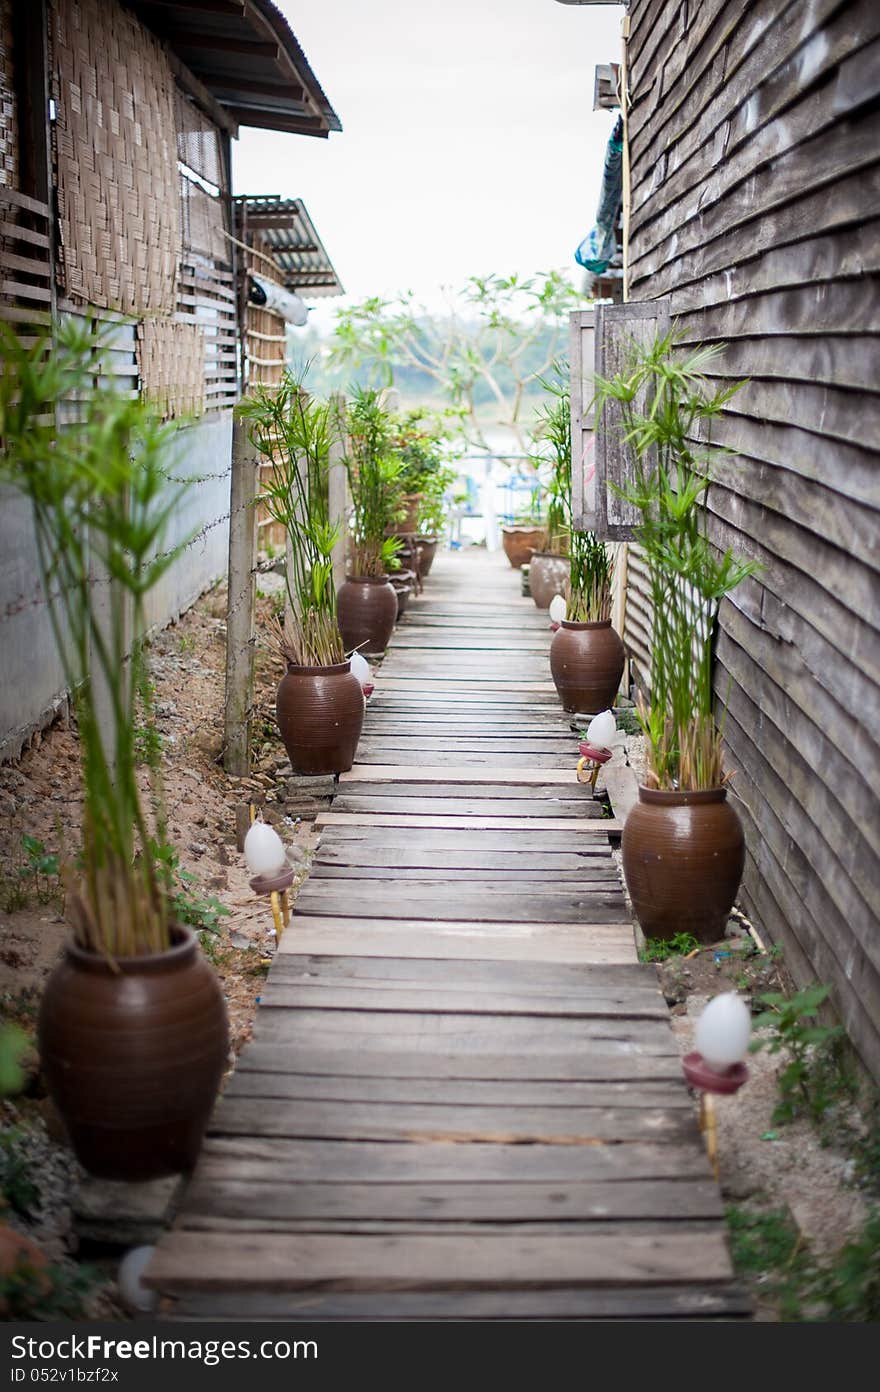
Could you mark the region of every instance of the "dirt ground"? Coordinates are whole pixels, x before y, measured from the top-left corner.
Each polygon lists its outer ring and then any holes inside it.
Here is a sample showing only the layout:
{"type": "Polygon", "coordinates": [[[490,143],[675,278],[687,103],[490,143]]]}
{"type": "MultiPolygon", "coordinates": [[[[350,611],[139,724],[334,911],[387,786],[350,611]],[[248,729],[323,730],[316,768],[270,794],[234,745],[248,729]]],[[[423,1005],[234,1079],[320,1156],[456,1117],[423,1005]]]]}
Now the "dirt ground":
{"type": "MultiPolygon", "coordinates": [[[[274,940],[270,907],[251,893],[243,857],[236,849],[236,809],[243,803],[256,802],[282,834],[301,883],[315,839],[311,824],[285,817],[276,775],[285,762],[271,718],[278,675],[275,658],[258,652],[254,774],[248,781],[229,778],[220,764],[225,655],[225,592],[219,588],[153,640],[151,657],[171,839],[183,870],[194,877],[185,892],[218,931],[202,938],[219,973],[228,1005],[232,1044],[229,1065],[248,1038],[274,940]]],[[[34,867],[44,857],[70,858],[77,848],[82,803],[75,730],[62,720],[34,741],[16,764],[0,767],[0,1014],[34,1036],[40,989],[67,936],[57,874],[34,867]]],[[[763,1053],[751,1057],[749,1083],[735,1097],[718,1100],[720,1179],[727,1203],[788,1208],[805,1242],[820,1256],[830,1255],[865,1222],[867,1199],[846,1149],[823,1143],[810,1121],[774,1126],[777,1059],[763,1053]]],[[[25,1168],[37,1176],[39,1200],[29,1213],[6,1208],[3,1220],[34,1237],[51,1259],[76,1270],[76,1241],[71,1227],[70,1194],[79,1177],[76,1163],[63,1142],[40,1081],[35,1051],[29,1062],[30,1082],[24,1095],[2,1103],[2,1131],[13,1136],[25,1168]]],[[[786,985],[783,963],[758,950],[742,919],[732,925],[734,936],[690,958],[676,958],[658,968],[683,1053],[691,1047],[694,1021],[711,995],[736,988],[750,1001],[763,991],[786,985]]],[[[114,1288],[115,1263],[99,1265],[85,1308],[92,1317],[125,1317],[114,1288]]],[[[644,754],[640,737],[630,736],[615,757],[642,771],[644,754]]],[[[269,614],[273,600],[265,594],[258,602],[262,616],[269,614]]],[[[758,1310],[761,1318],[777,1317],[772,1302],[758,1310]]]]}

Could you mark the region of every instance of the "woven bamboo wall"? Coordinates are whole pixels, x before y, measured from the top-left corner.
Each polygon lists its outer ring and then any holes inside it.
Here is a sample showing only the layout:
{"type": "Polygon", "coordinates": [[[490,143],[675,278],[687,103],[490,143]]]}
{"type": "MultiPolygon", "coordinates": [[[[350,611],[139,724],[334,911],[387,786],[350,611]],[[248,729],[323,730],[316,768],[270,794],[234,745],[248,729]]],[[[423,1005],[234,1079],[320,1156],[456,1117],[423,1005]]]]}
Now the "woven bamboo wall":
{"type": "Polygon", "coordinates": [[[139,324],[137,328],[137,358],[143,395],[157,407],[165,418],[200,415],[204,410],[205,340],[201,329],[188,323],[151,319],[139,324]]]}
{"type": "Polygon", "coordinates": [[[18,179],[17,138],[17,126],[13,79],[12,38],[12,0],[0,0],[0,186],[17,188],[18,179]]]}
{"type": "Polygon", "coordinates": [[[59,221],[59,280],[70,296],[96,306],[134,314],[170,314],[174,311],[177,261],[180,243],[179,193],[173,75],[160,45],[125,7],[96,0],[50,0],[54,92],[57,112],[54,130],[59,221]]]}

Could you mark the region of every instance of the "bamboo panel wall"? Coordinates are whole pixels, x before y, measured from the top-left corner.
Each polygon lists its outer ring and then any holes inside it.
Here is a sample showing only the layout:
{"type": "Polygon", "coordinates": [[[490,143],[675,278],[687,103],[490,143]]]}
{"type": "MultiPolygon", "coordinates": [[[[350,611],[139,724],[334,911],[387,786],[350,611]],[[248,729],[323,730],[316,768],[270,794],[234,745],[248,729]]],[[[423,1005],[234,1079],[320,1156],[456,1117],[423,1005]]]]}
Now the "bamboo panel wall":
{"type": "Polygon", "coordinates": [[[59,282],[70,296],[89,304],[135,315],[171,313],[174,309],[176,272],[180,233],[173,76],[161,46],[125,7],[96,0],[51,0],[50,15],[56,107],[54,128],[59,227],[59,282]]]}
{"type": "MultiPolygon", "coordinates": [[[[873,0],[752,0],[705,0],[698,6],[677,0],[631,0],[629,53],[632,196],[629,255],[631,300],[667,296],[688,342],[727,342],[719,377],[752,379],[727,409],[715,435],[738,453],[722,467],[707,499],[714,539],[760,559],[764,570],[721,606],[716,691],[730,700],[726,737],[749,848],[742,898],[770,938],[781,942],[795,978],[831,982],[837,1008],[865,1062],[880,1077],[880,935],[877,914],[880,854],[878,731],[880,727],[880,550],[877,546],[880,491],[880,9],[873,0]]],[[[645,633],[644,592],[630,562],[632,625],[645,633]]]]}
{"type": "MultiPolygon", "coordinates": [[[[245,314],[245,370],[248,385],[262,384],[271,386],[280,384],[287,360],[287,339],[285,321],[273,311],[248,303],[245,314]]],[[[258,232],[248,231],[248,239],[251,250],[243,253],[245,270],[254,272],[267,278],[281,280],[280,272],[273,269],[270,249],[258,232]]],[[[270,518],[263,503],[257,503],[258,546],[282,549],[286,543],[285,529],[270,518]]],[[[261,460],[260,469],[261,478],[274,467],[271,462],[261,460]]]]}

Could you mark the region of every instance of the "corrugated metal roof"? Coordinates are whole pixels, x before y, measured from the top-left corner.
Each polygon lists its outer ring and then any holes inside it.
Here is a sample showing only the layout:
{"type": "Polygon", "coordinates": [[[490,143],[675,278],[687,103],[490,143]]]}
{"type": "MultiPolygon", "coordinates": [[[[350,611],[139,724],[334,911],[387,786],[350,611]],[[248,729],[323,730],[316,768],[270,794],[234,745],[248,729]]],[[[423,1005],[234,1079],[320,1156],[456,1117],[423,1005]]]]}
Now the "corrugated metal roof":
{"type": "Polygon", "coordinates": [[[285,18],[270,0],[159,0],[125,0],[146,26],[164,41],[236,125],[246,125],[325,137],[342,127],[285,18]]]}
{"type": "Polygon", "coordinates": [[[247,241],[254,232],[260,232],[260,247],[269,252],[281,271],[285,287],[306,300],[343,294],[344,289],[302,201],[298,199],[283,199],[277,196],[243,196],[235,198],[237,227],[247,241]]]}

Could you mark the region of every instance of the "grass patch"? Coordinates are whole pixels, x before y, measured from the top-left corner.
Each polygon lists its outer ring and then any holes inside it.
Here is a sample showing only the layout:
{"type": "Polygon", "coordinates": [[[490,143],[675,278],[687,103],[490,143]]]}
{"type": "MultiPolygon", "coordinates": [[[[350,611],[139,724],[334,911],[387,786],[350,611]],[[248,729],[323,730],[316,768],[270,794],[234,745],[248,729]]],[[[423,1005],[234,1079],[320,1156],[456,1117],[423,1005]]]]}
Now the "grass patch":
{"type": "Polygon", "coordinates": [[[645,938],[645,946],[639,951],[639,960],[643,962],[654,963],[664,962],[675,956],[686,956],[698,949],[699,945],[695,937],[687,932],[679,932],[669,939],[645,938]]]}

